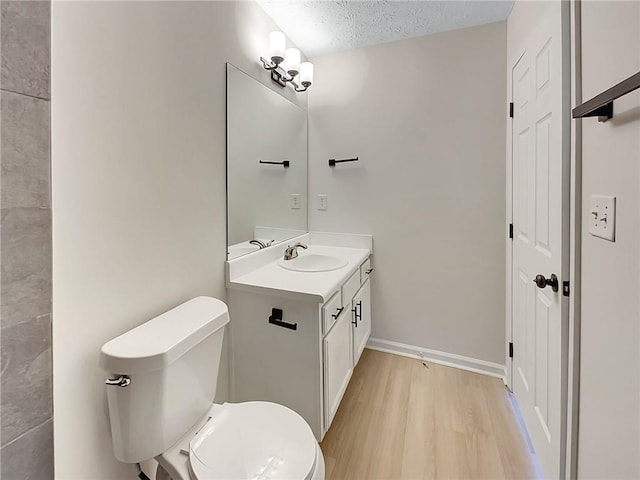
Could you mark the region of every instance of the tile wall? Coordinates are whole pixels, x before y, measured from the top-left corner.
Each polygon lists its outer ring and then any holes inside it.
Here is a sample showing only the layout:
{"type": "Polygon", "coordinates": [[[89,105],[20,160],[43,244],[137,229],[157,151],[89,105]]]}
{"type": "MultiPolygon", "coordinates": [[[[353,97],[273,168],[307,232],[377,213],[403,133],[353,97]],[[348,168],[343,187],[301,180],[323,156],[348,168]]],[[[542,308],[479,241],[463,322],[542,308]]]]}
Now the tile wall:
{"type": "Polygon", "coordinates": [[[26,479],[43,480],[53,478],[52,366],[51,362],[52,232],[50,178],[50,16],[51,6],[49,1],[2,1],[1,5],[0,154],[0,206],[1,212],[0,235],[0,413],[0,476],[3,480],[26,479]]]}

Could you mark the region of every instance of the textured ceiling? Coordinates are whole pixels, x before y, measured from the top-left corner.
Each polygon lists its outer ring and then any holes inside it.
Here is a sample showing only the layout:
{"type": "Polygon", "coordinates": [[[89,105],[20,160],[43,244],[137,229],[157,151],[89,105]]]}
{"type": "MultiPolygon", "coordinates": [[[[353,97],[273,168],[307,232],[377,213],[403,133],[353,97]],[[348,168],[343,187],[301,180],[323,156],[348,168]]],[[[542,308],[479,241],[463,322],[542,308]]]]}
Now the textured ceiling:
{"type": "Polygon", "coordinates": [[[309,58],[342,50],[384,43],[407,38],[505,20],[509,13],[513,4],[513,0],[486,1],[478,0],[418,1],[405,1],[383,0],[374,1],[350,0],[337,1],[319,0],[257,0],[259,4],[284,32],[309,58]]]}

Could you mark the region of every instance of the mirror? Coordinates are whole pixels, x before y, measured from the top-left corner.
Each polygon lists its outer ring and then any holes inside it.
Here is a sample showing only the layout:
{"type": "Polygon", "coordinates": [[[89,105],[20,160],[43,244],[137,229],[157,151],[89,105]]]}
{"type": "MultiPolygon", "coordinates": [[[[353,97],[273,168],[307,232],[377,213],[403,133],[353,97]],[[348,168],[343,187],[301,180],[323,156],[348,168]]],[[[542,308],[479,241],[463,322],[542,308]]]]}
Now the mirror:
{"type": "Polygon", "coordinates": [[[272,244],[284,241],[307,231],[307,115],[304,110],[257,81],[231,64],[227,64],[227,246],[227,258],[232,259],[272,244]]]}

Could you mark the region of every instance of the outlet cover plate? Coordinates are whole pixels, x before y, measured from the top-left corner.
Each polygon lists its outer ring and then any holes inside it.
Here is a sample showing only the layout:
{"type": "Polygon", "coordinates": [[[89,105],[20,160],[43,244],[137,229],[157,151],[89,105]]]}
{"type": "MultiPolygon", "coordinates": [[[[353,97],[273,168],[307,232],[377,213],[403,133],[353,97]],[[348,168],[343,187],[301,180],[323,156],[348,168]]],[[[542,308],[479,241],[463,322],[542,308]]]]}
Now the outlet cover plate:
{"type": "Polygon", "coordinates": [[[328,208],[328,195],[324,194],[318,194],[318,210],[325,210],[325,212],[328,208]]]}
{"type": "Polygon", "coordinates": [[[615,238],[616,210],[616,197],[604,195],[591,195],[589,206],[589,233],[594,236],[599,237],[614,242],[615,238]]]}

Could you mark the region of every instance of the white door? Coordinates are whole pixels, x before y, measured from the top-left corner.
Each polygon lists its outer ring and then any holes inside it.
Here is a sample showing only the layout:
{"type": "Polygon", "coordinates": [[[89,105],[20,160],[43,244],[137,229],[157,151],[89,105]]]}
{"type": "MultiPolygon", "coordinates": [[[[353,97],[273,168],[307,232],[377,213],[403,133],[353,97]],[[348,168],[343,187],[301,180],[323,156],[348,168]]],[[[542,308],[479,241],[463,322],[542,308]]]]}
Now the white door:
{"type": "Polygon", "coordinates": [[[366,345],[371,333],[371,304],[370,281],[368,278],[353,298],[352,305],[352,311],[353,317],[352,321],[353,327],[353,365],[356,365],[366,345]]]}
{"type": "Polygon", "coordinates": [[[563,71],[566,65],[563,55],[563,16],[560,2],[540,2],[539,14],[529,20],[535,24],[521,40],[520,57],[511,67],[513,111],[512,130],[512,200],[514,225],[512,267],[512,338],[513,344],[512,385],[545,478],[558,478],[564,474],[566,375],[566,327],[568,319],[568,303],[563,295],[563,281],[568,273],[568,218],[569,158],[567,149],[569,132],[567,125],[569,118],[568,97],[563,96],[563,71]],[[552,278],[558,283],[550,285],[552,278]]]}
{"type": "Polygon", "coordinates": [[[332,328],[323,341],[324,359],[324,383],[325,405],[325,431],[329,429],[352,374],[352,345],[351,316],[346,308],[339,316],[332,328]]]}

